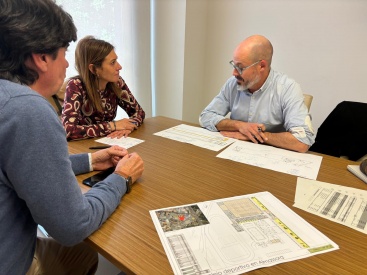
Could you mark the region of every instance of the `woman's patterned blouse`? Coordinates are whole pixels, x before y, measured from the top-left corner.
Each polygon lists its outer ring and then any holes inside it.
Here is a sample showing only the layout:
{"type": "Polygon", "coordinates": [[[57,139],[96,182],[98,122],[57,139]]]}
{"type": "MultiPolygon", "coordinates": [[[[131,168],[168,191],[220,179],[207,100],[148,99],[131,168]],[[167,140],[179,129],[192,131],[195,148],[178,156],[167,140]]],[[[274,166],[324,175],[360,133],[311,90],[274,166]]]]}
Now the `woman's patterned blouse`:
{"type": "Polygon", "coordinates": [[[111,131],[108,127],[108,122],[113,121],[116,116],[118,106],[125,110],[130,119],[132,119],[136,122],[138,127],[142,124],[145,117],[145,112],[136,100],[121,76],[117,85],[121,88],[121,92],[118,97],[112,90],[97,91],[100,95],[103,109],[103,112],[99,112],[90,104],[84,83],[77,77],[70,79],[66,87],[62,116],[62,121],[68,140],[82,139],[94,137],[100,137],[105,136],[111,133],[111,131]]]}

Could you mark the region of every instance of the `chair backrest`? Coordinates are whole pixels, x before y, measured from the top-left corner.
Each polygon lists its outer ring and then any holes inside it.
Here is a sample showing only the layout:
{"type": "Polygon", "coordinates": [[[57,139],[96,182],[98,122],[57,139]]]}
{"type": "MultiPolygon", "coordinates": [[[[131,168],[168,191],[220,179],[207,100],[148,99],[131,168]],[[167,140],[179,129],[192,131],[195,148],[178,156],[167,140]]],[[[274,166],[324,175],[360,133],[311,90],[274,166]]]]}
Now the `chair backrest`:
{"type": "Polygon", "coordinates": [[[309,111],[310,109],[313,98],[313,96],[308,94],[303,94],[304,98],[304,102],[306,106],[308,109],[309,111]]]}
{"type": "Polygon", "coordinates": [[[55,109],[58,115],[61,116],[62,110],[62,105],[63,105],[66,88],[67,82],[69,81],[65,81],[62,86],[56,94],[46,99],[48,99],[48,100],[55,109]]]}
{"type": "Polygon", "coordinates": [[[61,116],[62,111],[62,107],[59,101],[57,96],[55,95],[50,96],[52,97],[47,98],[47,99],[51,105],[52,105],[59,116],[61,116]]]}
{"type": "Polygon", "coordinates": [[[310,151],[321,153],[336,157],[342,157],[354,161],[358,161],[367,154],[367,144],[366,140],[367,132],[367,122],[366,118],[367,110],[367,103],[350,101],[342,101],[329,113],[318,129],[315,140],[315,143],[310,147],[310,151]],[[342,131],[340,130],[341,126],[344,127],[342,131]],[[351,139],[351,132],[353,136],[351,139]]]}

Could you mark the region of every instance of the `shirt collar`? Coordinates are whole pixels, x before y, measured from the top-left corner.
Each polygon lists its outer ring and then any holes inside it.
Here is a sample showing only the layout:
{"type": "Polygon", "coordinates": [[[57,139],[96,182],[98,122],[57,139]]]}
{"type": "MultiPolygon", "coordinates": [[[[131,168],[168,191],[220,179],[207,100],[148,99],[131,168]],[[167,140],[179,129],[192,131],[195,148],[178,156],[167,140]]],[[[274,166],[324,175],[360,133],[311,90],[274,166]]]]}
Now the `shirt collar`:
{"type": "Polygon", "coordinates": [[[258,91],[264,91],[269,87],[271,83],[271,79],[273,79],[274,72],[272,68],[271,68],[268,76],[266,80],[262,86],[258,91]]]}

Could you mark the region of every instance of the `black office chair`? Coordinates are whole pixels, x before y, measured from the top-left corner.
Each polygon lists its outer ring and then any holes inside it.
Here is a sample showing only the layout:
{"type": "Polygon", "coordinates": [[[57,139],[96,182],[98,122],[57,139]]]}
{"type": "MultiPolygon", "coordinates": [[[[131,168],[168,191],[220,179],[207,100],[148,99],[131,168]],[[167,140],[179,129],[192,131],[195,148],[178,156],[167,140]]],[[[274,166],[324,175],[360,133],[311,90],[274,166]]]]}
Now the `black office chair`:
{"type": "Polygon", "coordinates": [[[337,105],[333,111],[327,117],[318,130],[314,144],[311,146],[310,151],[312,151],[338,157],[344,156],[351,160],[356,161],[364,157],[367,153],[367,103],[343,101],[337,105]]]}

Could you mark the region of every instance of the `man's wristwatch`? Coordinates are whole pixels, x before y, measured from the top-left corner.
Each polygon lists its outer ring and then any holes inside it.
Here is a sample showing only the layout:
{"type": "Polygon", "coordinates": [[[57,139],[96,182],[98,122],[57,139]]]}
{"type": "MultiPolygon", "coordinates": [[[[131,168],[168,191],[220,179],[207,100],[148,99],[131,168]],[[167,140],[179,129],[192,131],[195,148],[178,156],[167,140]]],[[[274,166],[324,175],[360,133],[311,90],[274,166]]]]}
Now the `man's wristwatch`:
{"type": "Polygon", "coordinates": [[[129,175],[127,178],[124,178],[126,183],[126,193],[130,193],[131,189],[133,184],[132,179],[129,175]]]}

